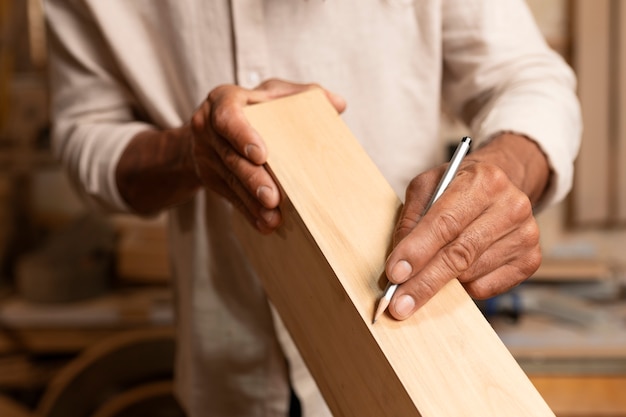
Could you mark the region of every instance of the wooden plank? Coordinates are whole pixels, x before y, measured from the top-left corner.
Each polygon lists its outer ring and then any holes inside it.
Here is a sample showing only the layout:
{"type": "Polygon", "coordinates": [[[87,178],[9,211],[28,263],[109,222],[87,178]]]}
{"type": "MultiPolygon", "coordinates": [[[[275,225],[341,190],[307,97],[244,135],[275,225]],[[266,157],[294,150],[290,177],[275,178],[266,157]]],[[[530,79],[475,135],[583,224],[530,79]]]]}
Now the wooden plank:
{"type": "Polygon", "coordinates": [[[158,328],[170,328],[172,323],[171,289],[165,287],[153,287],[149,288],[127,289],[101,297],[68,304],[44,304],[28,302],[18,297],[6,297],[0,304],[0,325],[4,330],[0,335],[0,354],[22,351],[33,353],[69,353],[79,351],[105,337],[125,329],[158,328]]]}
{"type": "Polygon", "coordinates": [[[392,230],[401,204],[393,191],[321,92],[314,91],[246,108],[246,116],[265,140],[269,150],[268,165],[287,197],[282,206],[284,223],[278,231],[268,236],[260,235],[241,219],[235,226],[245,248],[260,274],[267,293],[279,312],[335,416],[381,416],[499,416],[554,416],[548,407],[457,280],[452,281],[410,319],[400,323],[385,315],[375,325],[371,324],[376,300],[382,293],[384,264],[390,247],[392,230]]]}
{"type": "Polygon", "coordinates": [[[618,61],[616,74],[618,78],[616,91],[617,96],[616,105],[613,114],[616,124],[616,149],[617,153],[616,176],[616,186],[615,193],[617,208],[617,222],[622,225],[626,225],[626,4],[622,1],[617,1],[613,3],[617,9],[618,22],[617,26],[618,34],[616,57],[618,61]]]}
{"type": "Polygon", "coordinates": [[[610,137],[610,94],[611,90],[610,77],[610,44],[609,40],[610,26],[610,0],[585,1],[579,0],[574,3],[575,11],[574,37],[575,41],[574,66],[578,76],[578,93],[581,101],[584,129],[581,150],[576,162],[575,180],[572,196],[573,202],[572,219],[574,224],[584,226],[601,226],[606,224],[610,217],[610,153],[609,149],[610,137]]]}
{"type": "Polygon", "coordinates": [[[17,352],[26,352],[34,354],[74,354],[83,350],[103,340],[116,335],[123,331],[135,330],[158,329],[171,330],[173,326],[139,326],[135,327],[129,326],[121,327],[71,328],[64,328],[48,329],[42,328],[13,330],[13,337],[7,337],[4,335],[0,335],[0,354],[7,354],[17,352]]]}
{"type": "Polygon", "coordinates": [[[575,377],[571,376],[560,377],[556,376],[538,376],[531,376],[531,379],[559,417],[626,417],[626,397],[624,393],[626,389],[626,377],[582,376],[575,377]]]}
{"type": "Polygon", "coordinates": [[[602,281],[606,281],[613,278],[613,271],[608,263],[599,259],[571,258],[544,258],[541,265],[531,278],[533,282],[543,281],[552,282],[558,281],[563,282],[602,281]]]}

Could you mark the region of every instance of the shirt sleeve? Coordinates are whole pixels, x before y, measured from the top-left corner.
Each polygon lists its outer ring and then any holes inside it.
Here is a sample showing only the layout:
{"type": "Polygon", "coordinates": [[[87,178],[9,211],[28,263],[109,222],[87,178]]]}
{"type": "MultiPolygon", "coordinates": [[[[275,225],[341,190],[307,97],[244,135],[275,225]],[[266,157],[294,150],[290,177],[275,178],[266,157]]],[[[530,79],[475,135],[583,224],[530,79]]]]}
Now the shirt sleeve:
{"type": "Polygon", "coordinates": [[[573,165],[580,145],[582,126],[579,103],[576,94],[576,80],[573,71],[558,54],[549,48],[537,27],[529,10],[523,0],[463,0],[443,3],[443,51],[444,61],[443,92],[444,102],[451,111],[465,121],[478,143],[484,142],[502,132],[514,132],[534,140],[546,155],[552,172],[549,186],[539,206],[542,207],[562,200],[571,188],[573,177],[573,165]]]}
{"type": "Polygon", "coordinates": [[[131,139],[139,132],[155,128],[149,124],[138,121],[138,110],[127,87],[115,66],[115,62],[102,39],[85,3],[74,0],[46,0],[44,4],[48,27],[50,88],[51,92],[52,140],[52,150],[66,168],[73,183],[90,204],[110,212],[126,212],[129,208],[118,192],[115,177],[116,166],[123,151],[131,139]]]}

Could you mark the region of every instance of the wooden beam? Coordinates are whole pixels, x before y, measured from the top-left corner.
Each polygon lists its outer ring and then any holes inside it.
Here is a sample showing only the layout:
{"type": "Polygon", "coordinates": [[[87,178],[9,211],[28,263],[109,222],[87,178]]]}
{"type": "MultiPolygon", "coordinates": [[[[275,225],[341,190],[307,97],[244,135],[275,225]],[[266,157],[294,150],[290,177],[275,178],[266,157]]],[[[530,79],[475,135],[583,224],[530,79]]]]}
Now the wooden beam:
{"type": "Polygon", "coordinates": [[[410,319],[400,322],[386,315],[372,326],[375,303],[382,291],[384,263],[390,248],[392,230],[401,204],[394,192],[319,90],[245,108],[246,116],[264,139],[269,151],[268,165],[287,198],[282,206],[284,223],[278,231],[268,236],[260,235],[242,219],[235,226],[245,248],[260,274],[266,291],[284,321],[334,415],[367,417],[372,416],[479,417],[554,416],[548,407],[458,281],[452,281],[410,319]]]}
{"type": "Polygon", "coordinates": [[[611,72],[610,67],[610,0],[598,0],[593,2],[579,0],[573,3],[575,22],[573,29],[573,34],[575,41],[574,60],[573,65],[578,75],[578,94],[581,102],[584,128],[581,150],[576,161],[575,181],[572,193],[572,221],[577,226],[606,226],[611,216],[611,203],[610,136],[611,132],[610,119],[611,72]]]}
{"type": "Polygon", "coordinates": [[[622,1],[615,1],[613,4],[617,22],[613,23],[618,36],[615,47],[615,58],[617,62],[616,75],[616,86],[615,91],[616,97],[615,108],[612,114],[615,120],[616,126],[615,139],[617,159],[616,166],[616,182],[614,191],[617,205],[616,223],[626,227],[626,117],[623,116],[626,114],[626,10],[626,4],[622,1]]]}

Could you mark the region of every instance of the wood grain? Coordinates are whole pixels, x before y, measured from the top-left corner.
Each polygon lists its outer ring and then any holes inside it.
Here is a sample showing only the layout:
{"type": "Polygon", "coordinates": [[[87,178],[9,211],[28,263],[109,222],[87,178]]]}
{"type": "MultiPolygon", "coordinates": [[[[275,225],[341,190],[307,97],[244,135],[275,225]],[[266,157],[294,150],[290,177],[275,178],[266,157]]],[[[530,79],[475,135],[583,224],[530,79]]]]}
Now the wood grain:
{"type": "Polygon", "coordinates": [[[401,202],[321,92],[317,90],[246,108],[246,116],[264,139],[269,150],[268,166],[287,196],[282,206],[285,222],[277,232],[267,236],[259,235],[241,219],[235,226],[246,250],[258,270],[268,295],[279,312],[335,416],[422,416],[426,417],[549,416],[554,415],[458,282],[452,281],[410,319],[399,323],[386,315],[371,326],[376,301],[382,292],[384,263],[390,247],[391,235],[401,202]]]}

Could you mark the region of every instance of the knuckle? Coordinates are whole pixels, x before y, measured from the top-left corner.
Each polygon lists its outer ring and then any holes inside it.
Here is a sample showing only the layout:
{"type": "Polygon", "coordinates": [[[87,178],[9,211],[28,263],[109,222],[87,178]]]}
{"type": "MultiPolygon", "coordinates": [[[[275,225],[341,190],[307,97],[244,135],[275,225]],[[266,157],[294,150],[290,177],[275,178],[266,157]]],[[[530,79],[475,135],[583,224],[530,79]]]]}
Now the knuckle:
{"type": "Polygon", "coordinates": [[[468,283],[464,283],[463,286],[471,297],[475,299],[487,299],[502,293],[515,286],[517,280],[509,274],[506,276],[497,275],[493,276],[487,276],[480,278],[468,283]]]}
{"type": "Polygon", "coordinates": [[[411,219],[407,217],[402,217],[404,218],[400,219],[395,228],[393,236],[394,242],[398,242],[410,233],[415,227],[417,223],[416,221],[411,219]]]}
{"type": "Polygon", "coordinates": [[[520,227],[519,231],[520,237],[520,243],[527,247],[530,247],[538,245],[540,240],[540,233],[538,224],[533,221],[527,223],[520,227]]]}
{"type": "Polygon", "coordinates": [[[309,83],[304,86],[309,90],[314,89],[323,89],[323,87],[318,83],[309,83]]]}
{"type": "Polygon", "coordinates": [[[447,212],[442,213],[435,219],[434,230],[436,230],[439,235],[439,238],[444,242],[450,242],[454,240],[459,234],[461,230],[461,224],[457,218],[456,214],[450,211],[445,211],[447,212]]]}
{"type": "Polygon", "coordinates": [[[435,173],[431,170],[421,174],[413,178],[410,182],[407,188],[406,195],[407,193],[407,201],[410,201],[409,196],[418,196],[423,194],[428,184],[436,183],[435,173]]]}
{"type": "Polygon", "coordinates": [[[441,256],[442,260],[449,271],[453,272],[455,276],[469,269],[473,262],[477,251],[475,244],[473,244],[468,240],[457,240],[452,243],[443,249],[441,256]]]}
{"type": "Polygon", "coordinates": [[[247,191],[252,193],[253,191],[261,181],[264,171],[261,167],[253,168],[247,166],[245,159],[241,157],[237,151],[230,147],[228,147],[220,157],[222,162],[226,169],[226,180],[231,188],[238,187],[244,187],[247,191]]]}
{"type": "Polygon", "coordinates": [[[520,272],[521,272],[524,278],[528,277],[537,271],[537,270],[541,264],[542,260],[542,253],[538,245],[534,250],[530,251],[524,258],[523,262],[520,268],[520,272]]]}
{"type": "Polygon", "coordinates": [[[464,286],[467,292],[472,298],[482,300],[490,298],[498,294],[499,293],[494,286],[487,282],[489,280],[478,280],[464,286]]]}
{"type": "Polygon", "coordinates": [[[511,197],[507,203],[508,210],[510,218],[515,221],[518,222],[522,221],[532,215],[532,205],[529,198],[521,192],[511,197]]]}
{"type": "Polygon", "coordinates": [[[261,183],[262,176],[264,171],[260,168],[254,169],[240,176],[240,182],[246,185],[249,190],[253,190],[257,188],[257,185],[261,183]]]}
{"type": "Polygon", "coordinates": [[[439,284],[435,280],[427,278],[423,278],[419,283],[419,287],[415,299],[429,300],[436,295],[440,288],[439,284]]]}
{"type": "Polygon", "coordinates": [[[472,177],[474,183],[479,185],[478,189],[482,189],[484,193],[492,195],[502,195],[510,185],[510,180],[507,174],[500,168],[493,164],[487,163],[480,163],[482,164],[472,165],[469,169],[474,171],[472,177]]]}
{"type": "Polygon", "coordinates": [[[211,122],[213,126],[217,132],[222,133],[226,131],[228,123],[234,116],[234,110],[233,106],[223,105],[213,107],[211,114],[211,122]]]}
{"type": "Polygon", "coordinates": [[[221,95],[223,88],[223,86],[219,86],[211,90],[207,96],[206,101],[213,104],[213,103],[217,102],[219,98],[221,95]]]}
{"type": "Polygon", "coordinates": [[[221,100],[225,95],[234,88],[236,88],[235,86],[226,84],[221,84],[223,85],[219,85],[210,91],[207,97],[207,101],[210,103],[215,103],[221,100]]]}
{"type": "Polygon", "coordinates": [[[192,130],[195,134],[199,134],[204,131],[205,127],[205,123],[204,122],[205,120],[202,114],[198,111],[198,112],[194,113],[191,119],[191,126],[192,130]]]}
{"type": "Polygon", "coordinates": [[[190,122],[193,133],[197,134],[201,134],[206,128],[207,114],[208,116],[210,107],[209,102],[205,100],[196,110],[193,114],[191,118],[191,122],[190,122]]]}
{"type": "Polygon", "coordinates": [[[510,182],[509,178],[505,172],[497,166],[489,163],[481,164],[482,169],[481,171],[481,180],[486,181],[496,187],[501,188],[505,186],[510,182]]]}
{"type": "Polygon", "coordinates": [[[285,81],[283,81],[277,78],[273,77],[263,81],[258,87],[258,89],[271,89],[285,83],[285,81]]]}
{"type": "Polygon", "coordinates": [[[411,229],[406,227],[400,226],[395,229],[395,230],[392,237],[393,241],[397,244],[399,242],[410,233],[411,229]]]}
{"type": "Polygon", "coordinates": [[[231,171],[227,170],[223,176],[223,179],[225,183],[226,183],[230,190],[234,191],[238,189],[240,183],[238,177],[231,171]]]}
{"type": "Polygon", "coordinates": [[[226,146],[221,157],[224,164],[231,172],[235,171],[241,161],[241,157],[231,146],[226,146]]]}

